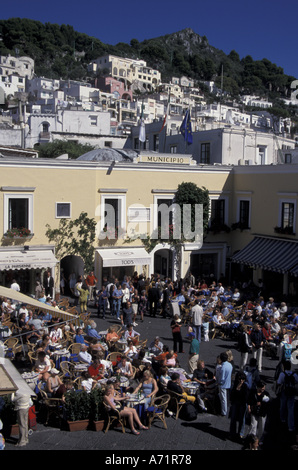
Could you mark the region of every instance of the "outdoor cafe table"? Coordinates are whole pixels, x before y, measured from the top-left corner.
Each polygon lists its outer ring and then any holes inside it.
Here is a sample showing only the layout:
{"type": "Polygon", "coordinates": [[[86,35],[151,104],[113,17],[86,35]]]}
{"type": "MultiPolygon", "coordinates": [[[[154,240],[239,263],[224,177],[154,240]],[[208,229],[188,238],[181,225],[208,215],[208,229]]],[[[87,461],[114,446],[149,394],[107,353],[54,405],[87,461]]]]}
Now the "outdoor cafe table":
{"type": "Polygon", "coordinates": [[[169,375],[172,375],[174,373],[178,373],[182,382],[185,382],[187,380],[188,376],[187,372],[182,368],[170,368],[168,369],[169,375]]]}
{"type": "Polygon", "coordinates": [[[35,390],[38,383],[38,378],[39,374],[36,372],[33,371],[29,372],[25,372],[21,374],[22,378],[25,380],[29,387],[33,390],[35,390]]]}
{"type": "Polygon", "coordinates": [[[119,349],[119,351],[124,351],[127,345],[127,343],[126,339],[122,338],[124,339],[119,339],[116,344],[117,344],[117,345],[119,349]]]}
{"type": "Polygon", "coordinates": [[[60,363],[63,361],[67,361],[71,355],[68,349],[64,348],[62,349],[56,348],[52,353],[53,360],[55,361],[55,366],[58,370],[60,367],[60,363]]]}
{"type": "Polygon", "coordinates": [[[74,373],[75,375],[79,375],[83,372],[88,370],[89,364],[87,363],[78,363],[74,365],[74,373]]]}
{"type": "Polygon", "coordinates": [[[191,382],[183,382],[182,385],[183,389],[190,395],[196,395],[198,390],[200,389],[200,384],[197,382],[189,381],[191,382]]]}
{"type": "Polygon", "coordinates": [[[142,394],[138,395],[138,394],[133,393],[131,394],[127,394],[125,402],[127,407],[133,407],[137,410],[138,415],[142,421],[145,419],[145,401],[146,403],[145,396],[142,394]]]}

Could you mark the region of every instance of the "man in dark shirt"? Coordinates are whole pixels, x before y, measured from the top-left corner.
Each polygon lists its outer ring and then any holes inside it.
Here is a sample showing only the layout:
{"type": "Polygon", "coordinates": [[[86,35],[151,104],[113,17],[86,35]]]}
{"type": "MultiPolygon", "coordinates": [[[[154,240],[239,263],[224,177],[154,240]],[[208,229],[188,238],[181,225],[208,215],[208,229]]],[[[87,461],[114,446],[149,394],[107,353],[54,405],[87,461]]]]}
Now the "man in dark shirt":
{"type": "Polygon", "coordinates": [[[121,319],[121,323],[125,325],[126,327],[131,324],[133,323],[133,311],[130,300],[129,302],[128,300],[126,303],[126,305],[122,310],[121,319]]]}

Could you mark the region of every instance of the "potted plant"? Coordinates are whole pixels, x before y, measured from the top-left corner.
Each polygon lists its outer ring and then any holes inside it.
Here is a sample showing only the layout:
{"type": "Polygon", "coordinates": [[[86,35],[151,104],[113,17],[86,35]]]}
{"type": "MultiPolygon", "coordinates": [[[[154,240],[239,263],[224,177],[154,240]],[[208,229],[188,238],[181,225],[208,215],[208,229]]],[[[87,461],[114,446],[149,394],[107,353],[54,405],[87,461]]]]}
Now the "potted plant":
{"type": "Polygon", "coordinates": [[[33,235],[30,230],[30,229],[23,227],[19,228],[16,228],[8,229],[6,233],[4,235],[5,238],[15,239],[16,238],[28,238],[33,236],[33,235]]]}
{"type": "Polygon", "coordinates": [[[86,430],[89,424],[90,410],[90,398],[86,391],[80,391],[70,390],[65,396],[65,406],[66,420],[70,431],[86,430]]]}
{"type": "Polygon", "coordinates": [[[92,428],[96,431],[101,431],[104,427],[104,422],[105,410],[103,402],[104,397],[104,393],[102,389],[96,387],[91,390],[90,395],[90,423],[92,424],[92,428]]]}

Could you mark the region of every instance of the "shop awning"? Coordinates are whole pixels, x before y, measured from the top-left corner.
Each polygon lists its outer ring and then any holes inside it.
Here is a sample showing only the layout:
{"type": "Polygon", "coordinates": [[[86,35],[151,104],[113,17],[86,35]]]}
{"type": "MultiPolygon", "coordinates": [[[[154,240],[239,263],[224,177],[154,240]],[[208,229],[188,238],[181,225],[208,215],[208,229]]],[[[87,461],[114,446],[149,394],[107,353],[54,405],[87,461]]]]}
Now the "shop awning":
{"type": "Polygon", "coordinates": [[[122,267],[128,266],[147,265],[151,264],[151,257],[149,253],[143,248],[121,249],[114,248],[112,249],[108,249],[96,250],[102,259],[102,263],[103,267],[124,266],[122,267]]]}
{"type": "Polygon", "coordinates": [[[23,378],[19,372],[11,362],[10,359],[4,358],[0,358],[0,396],[6,395],[10,395],[18,390],[22,394],[34,397],[36,394],[23,378]]]}
{"type": "Polygon", "coordinates": [[[281,273],[289,273],[298,276],[298,241],[283,240],[267,237],[256,236],[247,246],[238,252],[232,257],[231,261],[237,263],[247,265],[281,273]]]}
{"type": "Polygon", "coordinates": [[[50,312],[54,318],[58,318],[64,321],[70,321],[74,323],[78,323],[75,320],[79,319],[79,315],[74,315],[39,301],[31,297],[16,291],[13,289],[0,286],[0,297],[5,297],[24,304],[45,312],[50,312]]]}
{"type": "Polygon", "coordinates": [[[51,250],[26,250],[22,247],[20,250],[0,251],[0,270],[7,270],[12,269],[14,270],[24,269],[51,268],[55,267],[58,261],[51,250]]]}

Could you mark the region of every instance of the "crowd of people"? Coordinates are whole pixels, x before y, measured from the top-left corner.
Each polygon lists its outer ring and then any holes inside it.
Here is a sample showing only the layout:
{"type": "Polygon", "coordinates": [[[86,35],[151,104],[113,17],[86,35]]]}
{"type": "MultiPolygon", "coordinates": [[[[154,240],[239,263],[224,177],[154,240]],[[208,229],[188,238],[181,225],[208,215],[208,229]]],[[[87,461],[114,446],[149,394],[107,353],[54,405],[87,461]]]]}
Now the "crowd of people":
{"type": "MultiPolygon", "coordinates": [[[[262,292],[254,291],[253,295],[240,286],[232,288],[219,281],[206,282],[202,279],[197,282],[192,275],[174,282],[167,278],[161,279],[157,274],[147,278],[136,273],[131,277],[125,276],[123,280],[104,278],[102,287],[97,290],[93,272],[88,274],[89,282],[81,276],[72,284],[74,302],[80,314],[85,316],[80,327],[62,322],[53,315],[28,310],[25,305],[15,305],[11,299],[1,299],[2,320],[9,318],[16,326],[15,332],[23,337],[37,355],[33,368],[38,374],[38,381],[43,382],[49,396],[62,398],[74,384],[62,374],[54,360],[56,346],[63,344],[80,344],[80,351],[76,359],[87,367],[81,374],[80,387],[88,392],[97,386],[105,387],[105,401],[111,412],[116,406],[127,419],[133,434],[148,428],[133,409],[125,404],[126,394],[142,392],[146,410],[155,396],[172,392],[176,393],[199,412],[211,411],[230,418],[230,438],[248,442],[251,449],[257,449],[263,442],[266,420],[271,399],[266,383],[262,378],[263,353],[277,360],[275,376],[276,394],[280,401],[279,411],[281,422],[286,423],[289,431],[295,434],[295,397],[298,375],[292,369],[291,356],[293,352],[292,344],[297,333],[298,317],[297,310],[283,302],[275,302],[272,297],[264,298],[262,292]],[[235,340],[240,356],[240,364],[234,364],[232,351],[228,350],[219,354],[214,368],[206,368],[204,360],[200,356],[200,347],[202,342],[210,340],[216,336],[235,340]],[[172,336],[172,347],[163,344],[160,338],[141,338],[136,329],[139,323],[158,316],[169,319],[169,326],[172,336]],[[91,304],[99,319],[112,318],[115,324],[105,332],[98,332],[96,322],[87,314],[91,304]],[[181,332],[183,324],[187,329],[187,370],[180,371],[179,354],[185,354],[185,341],[181,332]],[[195,393],[190,393],[187,386],[190,382],[196,384],[195,393]],[[116,360],[109,360],[110,352],[118,352],[116,360]]],[[[55,306],[55,302],[50,298],[46,298],[50,305],[55,306]]]]}

